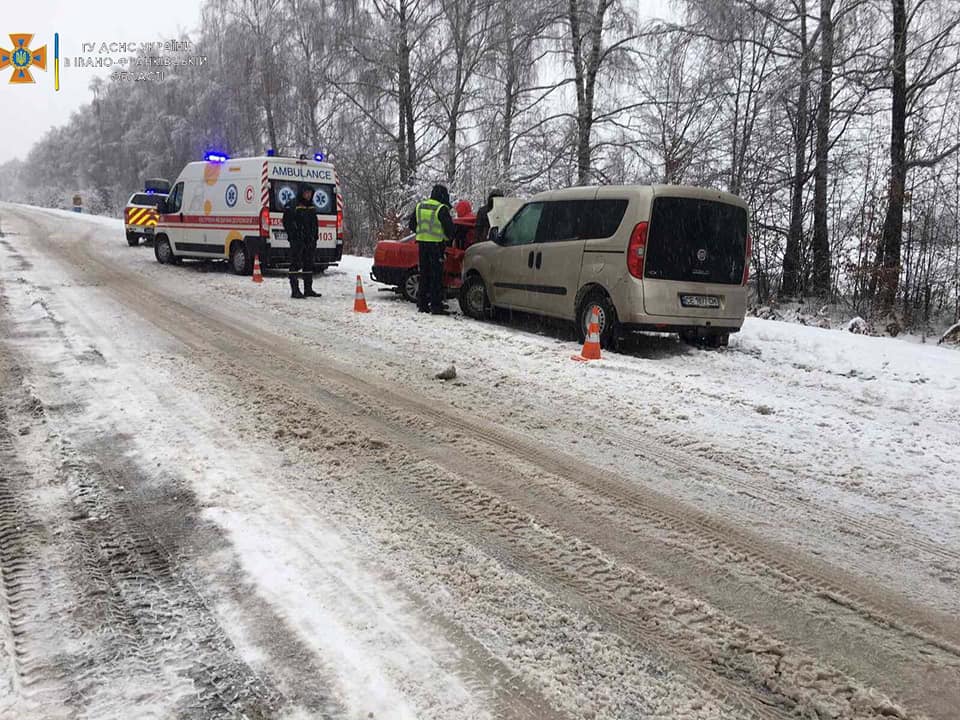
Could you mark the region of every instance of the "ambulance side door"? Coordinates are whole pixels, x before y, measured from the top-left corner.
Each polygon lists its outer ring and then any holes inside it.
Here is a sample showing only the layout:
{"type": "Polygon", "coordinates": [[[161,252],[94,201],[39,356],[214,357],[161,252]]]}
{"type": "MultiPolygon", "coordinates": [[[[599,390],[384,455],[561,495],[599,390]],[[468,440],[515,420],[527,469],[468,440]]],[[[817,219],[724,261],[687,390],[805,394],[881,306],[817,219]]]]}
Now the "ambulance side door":
{"type": "Polygon", "coordinates": [[[206,234],[208,227],[206,217],[211,214],[207,210],[208,199],[206,182],[190,182],[185,185],[183,195],[182,211],[183,223],[179,237],[180,249],[192,255],[222,255],[222,246],[208,246],[206,234]]]}

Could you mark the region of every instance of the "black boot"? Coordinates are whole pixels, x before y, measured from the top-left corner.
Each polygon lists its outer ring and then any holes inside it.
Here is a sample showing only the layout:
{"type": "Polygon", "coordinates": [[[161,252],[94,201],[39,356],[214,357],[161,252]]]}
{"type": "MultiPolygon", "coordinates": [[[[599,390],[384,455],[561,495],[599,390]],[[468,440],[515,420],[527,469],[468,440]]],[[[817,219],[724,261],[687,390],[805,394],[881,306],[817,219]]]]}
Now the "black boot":
{"type": "Polygon", "coordinates": [[[313,277],[309,275],[304,277],[304,285],[303,296],[308,298],[311,297],[321,297],[321,293],[315,292],[312,287],[313,283],[313,277]]]}
{"type": "Polygon", "coordinates": [[[289,280],[291,288],[291,298],[300,299],[304,298],[304,294],[300,291],[298,278],[295,276],[291,276],[289,280]]]}

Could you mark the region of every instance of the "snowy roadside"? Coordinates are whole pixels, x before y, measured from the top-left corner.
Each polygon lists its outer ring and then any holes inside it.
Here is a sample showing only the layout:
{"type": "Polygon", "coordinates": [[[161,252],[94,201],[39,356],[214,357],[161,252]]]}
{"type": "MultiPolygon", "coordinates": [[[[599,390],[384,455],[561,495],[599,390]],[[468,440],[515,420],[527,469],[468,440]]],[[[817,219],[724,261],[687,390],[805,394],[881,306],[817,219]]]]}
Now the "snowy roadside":
{"type": "MultiPolygon", "coordinates": [[[[688,349],[671,338],[645,337],[621,353],[587,366],[568,361],[577,348],[568,329],[527,319],[497,324],[477,323],[458,316],[425,319],[399,298],[365,281],[371,315],[350,314],[354,275],[369,278],[370,259],[349,257],[316,283],[325,297],[307,306],[289,302],[281,277],[272,276],[261,288],[212,266],[163,267],[154,262],[151,248],[126,249],[117,220],[82,217],[104,229],[91,237],[98,251],[144,278],[197,302],[213,302],[253,324],[287,333],[307,346],[348,363],[357,363],[402,385],[521,430],[558,449],[576,448],[584,457],[721,514],[751,523],[757,530],[894,585],[915,598],[949,611],[960,609],[954,586],[960,579],[960,484],[952,467],[960,457],[954,437],[960,414],[955,398],[960,387],[960,357],[947,348],[750,318],[725,352],[688,349]],[[458,380],[440,384],[432,376],[449,362],[457,363],[458,380]],[[946,550],[946,557],[930,555],[930,548],[946,550]]],[[[65,218],[71,213],[47,211],[65,218]]]]}

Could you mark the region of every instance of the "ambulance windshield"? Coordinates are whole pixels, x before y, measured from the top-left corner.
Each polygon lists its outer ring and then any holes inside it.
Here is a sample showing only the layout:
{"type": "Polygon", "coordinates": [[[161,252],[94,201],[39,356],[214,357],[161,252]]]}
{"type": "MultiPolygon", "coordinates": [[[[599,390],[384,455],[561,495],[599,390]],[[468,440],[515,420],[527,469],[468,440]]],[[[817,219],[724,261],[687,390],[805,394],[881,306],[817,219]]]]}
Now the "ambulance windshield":
{"type": "MultiPolygon", "coordinates": [[[[272,212],[282,212],[288,203],[296,198],[300,187],[305,184],[299,182],[284,180],[270,180],[270,208],[272,212]]],[[[313,201],[319,214],[336,215],[336,195],[335,186],[331,184],[306,184],[313,190],[313,201]]]]}

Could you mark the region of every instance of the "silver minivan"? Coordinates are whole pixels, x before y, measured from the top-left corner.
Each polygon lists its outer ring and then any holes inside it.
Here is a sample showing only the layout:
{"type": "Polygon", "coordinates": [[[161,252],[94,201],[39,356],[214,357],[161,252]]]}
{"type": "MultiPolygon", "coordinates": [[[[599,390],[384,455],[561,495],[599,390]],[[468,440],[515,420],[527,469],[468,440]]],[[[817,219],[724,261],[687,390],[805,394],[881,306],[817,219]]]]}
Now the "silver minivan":
{"type": "Polygon", "coordinates": [[[638,330],[679,333],[686,340],[717,346],[727,344],[730,333],[740,330],[746,313],[750,246],[747,205],[737,196],[714,190],[684,186],[624,186],[579,187],[541,193],[528,200],[504,226],[491,232],[491,242],[478,243],[468,249],[464,258],[460,305],[464,314],[480,320],[499,307],[574,321],[582,340],[594,308],[600,316],[601,345],[613,347],[623,331],[638,330]]]}

